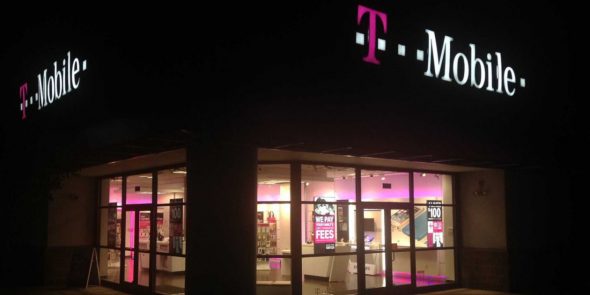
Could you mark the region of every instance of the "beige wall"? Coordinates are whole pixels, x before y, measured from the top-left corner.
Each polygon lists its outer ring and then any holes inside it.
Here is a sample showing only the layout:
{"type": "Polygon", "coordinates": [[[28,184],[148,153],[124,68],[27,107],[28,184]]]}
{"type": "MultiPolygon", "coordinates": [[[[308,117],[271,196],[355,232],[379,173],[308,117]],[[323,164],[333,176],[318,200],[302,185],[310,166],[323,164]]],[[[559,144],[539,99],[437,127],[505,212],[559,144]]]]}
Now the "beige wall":
{"type": "Polygon", "coordinates": [[[49,203],[48,222],[48,247],[78,246],[87,245],[93,245],[95,241],[96,209],[96,186],[95,179],[90,177],[74,176],[70,176],[63,181],[62,188],[52,193],[52,199],[49,203]]]}
{"type": "Polygon", "coordinates": [[[482,171],[461,173],[459,179],[460,183],[461,221],[464,247],[498,249],[506,249],[506,223],[505,200],[505,189],[504,172],[500,170],[491,170],[487,171],[482,171]],[[480,190],[479,184],[480,180],[484,181],[483,191],[486,195],[477,195],[473,192],[480,190]]]}

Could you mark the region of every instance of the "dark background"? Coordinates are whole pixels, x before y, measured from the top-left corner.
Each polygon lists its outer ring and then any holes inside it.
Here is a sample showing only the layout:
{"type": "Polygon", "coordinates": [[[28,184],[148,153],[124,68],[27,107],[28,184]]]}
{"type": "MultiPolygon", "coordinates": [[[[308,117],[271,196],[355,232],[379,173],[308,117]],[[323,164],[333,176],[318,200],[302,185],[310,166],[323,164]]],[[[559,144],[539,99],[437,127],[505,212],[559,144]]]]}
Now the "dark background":
{"type": "Polygon", "coordinates": [[[569,266],[581,253],[573,253],[576,167],[577,109],[576,96],[570,86],[572,53],[570,39],[574,9],[544,0],[531,3],[463,1],[441,1],[425,4],[390,1],[302,1],[286,3],[198,4],[194,6],[91,7],[26,7],[2,12],[1,80],[2,126],[0,137],[6,226],[1,250],[1,280],[6,284],[31,285],[42,284],[42,264],[46,238],[47,200],[51,198],[49,190],[59,185],[59,172],[181,145],[189,138],[213,141],[318,152],[331,150],[356,156],[395,150],[383,157],[429,160],[461,159],[451,163],[507,169],[507,216],[512,292],[543,293],[578,285],[569,266]],[[501,51],[504,65],[514,67],[517,74],[528,81],[512,98],[423,76],[425,65],[412,58],[416,47],[427,49],[425,28],[454,37],[453,50],[467,53],[468,42],[476,43],[480,58],[487,52],[501,51]],[[89,69],[81,75],[81,88],[41,111],[29,111],[27,121],[20,120],[18,88],[25,80],[36,90],[36,75],[68,52],[88,60],[89,69]],[[366,50],[354,44],[356,9],[358,3],[389,12],[388,53],[378,53],[383,65],[377,66],[361,62],[366,50]],[[392,49],[395,42],[407,44],[408,56],[400,59],[392,49]]]}

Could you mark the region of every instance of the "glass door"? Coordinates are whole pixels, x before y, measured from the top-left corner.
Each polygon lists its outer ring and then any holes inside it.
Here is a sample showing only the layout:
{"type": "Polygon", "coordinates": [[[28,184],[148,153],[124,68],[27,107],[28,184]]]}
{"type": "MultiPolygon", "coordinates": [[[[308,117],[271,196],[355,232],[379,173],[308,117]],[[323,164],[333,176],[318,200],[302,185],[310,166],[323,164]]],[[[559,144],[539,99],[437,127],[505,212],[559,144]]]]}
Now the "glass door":
{"type": "Polygon", "coordinates": [[[364,255],[364,277],[365,287],[367,293],[372,294],[390,293],[394,289],[404,286],[412,286],[411,256],[412,242],[413,215],[408,204],[365,204],[363,208],[363,220],[359,223],[362,228],[364,243],[364,249],[359,249],[359,255],[364,255]]]}
{"type": "Polygon", "coordinates": [[[128,206],[125,210],[124,218],[125,230],[123,233],[125,242],[125,248],[123,268],[123,280],[126,284],[141,288],[144,287],[150,289],[151,276],[150,261],[151,232],[152,212],[150,206],[128,206]]]}

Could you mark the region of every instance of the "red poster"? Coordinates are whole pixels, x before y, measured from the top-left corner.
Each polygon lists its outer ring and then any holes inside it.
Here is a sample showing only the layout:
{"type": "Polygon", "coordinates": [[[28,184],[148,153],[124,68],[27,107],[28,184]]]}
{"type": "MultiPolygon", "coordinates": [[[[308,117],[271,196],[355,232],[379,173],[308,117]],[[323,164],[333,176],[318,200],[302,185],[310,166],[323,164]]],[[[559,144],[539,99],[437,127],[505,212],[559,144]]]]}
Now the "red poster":
{"type": "Polygon", "coordinates": [[[314,225],[314,254],[331,253],[335,252],[336,234],[336,225],[335,206],[331,204],[328,204],[320,198],[318,198],[314,207],[314,213],[313,217],[314,225]]]}
{"type": "Polygon", "coordinates": [[[336,243],[335,230],[335,216],[331,215],[316,215],[314,225],[315,239],[315,243],[325,244],[328,243],[336,243]]]}
{"type": "Polygon", "coordinates": [[[150,231],[150,213],[148,212],[140,212],[139,219],[139,238],[142,239],[149,239],[150,231]]]}

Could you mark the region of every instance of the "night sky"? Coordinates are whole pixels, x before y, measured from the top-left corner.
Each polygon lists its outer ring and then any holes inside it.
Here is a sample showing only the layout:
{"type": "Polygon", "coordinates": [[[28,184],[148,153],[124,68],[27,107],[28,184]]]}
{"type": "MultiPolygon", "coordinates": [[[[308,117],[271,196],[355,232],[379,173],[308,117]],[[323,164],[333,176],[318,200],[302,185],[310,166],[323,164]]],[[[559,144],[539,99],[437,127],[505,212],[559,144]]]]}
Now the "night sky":
{"type": "MultiPolygon", "coordinates": [[[[574,164],[581,159],[576,153],[578,103],[571,87],[571,49],[572,8],[540,0],[533,5],[511,1],[441,1],[425,4],[396,1],[298,1],[286,3],[230,3],[210,4],[128,7],[49,8],[32,11],[30,7],[0,12],[0,29],[2,38],[1,55],[2,126],[0,137],[6,203],[9,225],[1,253],[40,252],[44,242],[43,213],[31,219],[22,217],[31,208],[42,208],[56,179],[50,175],[93,163],[124,158],[142,151],[119,150],[127,143],[153,145],[153,151],[169,147],[155,137],[181,142],[189,135],[200,139],[269,147],[290,145],[290,149],[317,152],[334,148],[356,156],[394,150],[386,157],[403,158],[428,155],[422,160],[462,159],[456,163],[509,169],[515,183],[525,179],[531,184],[543,179],[548,182],[537,198],[520,185],[512,192],[526,195],[508,203],[524,222],[509,230],[509,245],[520,255],[529,255],[515,266],[514,279],[545,255],[551,256],[547,268],[561,269],[572,259],[569,242],[573,240],[574,164]],[[476,43],[481,59],[485,53],[502,52],[504,66],[509,65],[528,81],[526,88],[518,88],[513,98],[424,76],[425,64],[412,58],[415,48],[428,49],[425,29],[436,31],[440,46],[443,35],[453,36],[453,51],[468,54],[468,43],[476,43]],[[81,87],[43,110],[31,110],[26,121],[20,119],[18,88],[25,81],[36,90],[36,75],[68,52],[88,60],[88,70],[81,74],[81,87]],[[378,66],[361,61],[367,49],[354,44],[358,3],[389,12],[388,51],[378,53],[382,63],[378,66]],[[538,222],[545,223],[549,215],[564,222],[548,225],[549,229],[563,232],[563,242],[544,243],[547,230],[525,228],[538,222]],[[409,53],[404,59],[396,55],[392,45],[405,42],[409,53]],[[558,217],[547,211],[560,207],[558,217]],[[522,244],[533,239],[531,246],[522,244]]],[[[521,277],[514,288],[523,291],[540,291],[531,284],[546,275],[538,271],[521,277]]],[[[23,284],[39,283],[39,266],[29,280],[2,275],[2,279],[23,284]]],[[[555,287],[568,282],[564,272],[558,272],[558,278],[550,281],[555,287]]],[[[3,272],[13,272],[3,258],[3,272]]],[[[39,265],[35,255],[31,255],[30,265],[39,265]]]]}

